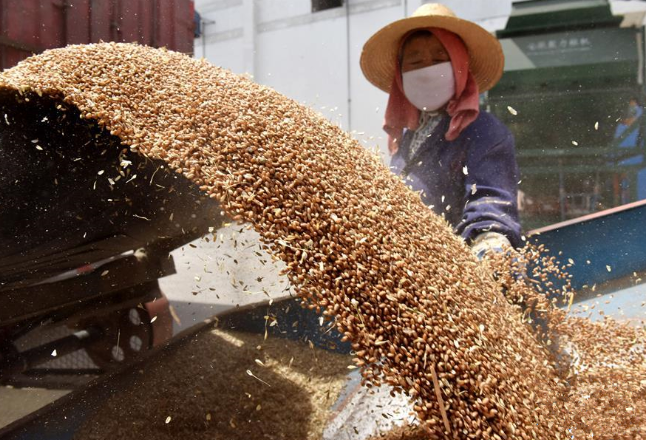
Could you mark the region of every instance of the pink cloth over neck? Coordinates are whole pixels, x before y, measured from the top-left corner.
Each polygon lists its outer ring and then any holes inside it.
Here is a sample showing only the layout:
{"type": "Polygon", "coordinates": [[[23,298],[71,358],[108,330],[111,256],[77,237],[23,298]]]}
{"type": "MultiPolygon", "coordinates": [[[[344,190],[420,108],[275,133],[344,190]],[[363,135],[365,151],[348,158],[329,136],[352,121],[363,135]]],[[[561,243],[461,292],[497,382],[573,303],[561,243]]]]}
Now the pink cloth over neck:
{"type": "MultiPolygon", "coordinates": [[[[447,30],[436,28],[428,28],[427,30],[437,37],[449,54],[455,77],[455,94],[446,107],[446,111],[451,119],[445,138],[450,141],[455,140],[466,127],[477,118],[479,111],[479,93],[477,84],[469,69],[469,56],[465,45],[457,35],[447,30]]],[[[395,154],[399,147],[399,141],[404,127],[413,130],[418,129],[420,110],[413,106],[404,95],[401,74],[401,70],[398,57],[395,61],[395,72],[385,113],[385,120],[383,128],[388,133],[388,147],[391,155],[395,154]]],[[[407,35],[402,38],[401,45],[406,39],[407,35]]]]}

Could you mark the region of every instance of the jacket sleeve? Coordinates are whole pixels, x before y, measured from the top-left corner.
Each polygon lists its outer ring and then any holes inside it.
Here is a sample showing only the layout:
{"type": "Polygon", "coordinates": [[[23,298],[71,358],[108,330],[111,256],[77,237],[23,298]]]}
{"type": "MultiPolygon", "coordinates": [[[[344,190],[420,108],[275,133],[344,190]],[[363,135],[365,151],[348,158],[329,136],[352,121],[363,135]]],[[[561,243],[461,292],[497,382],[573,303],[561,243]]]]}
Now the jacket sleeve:
{"type": "Polygon", "coordinates": [[[521,229],[518,215],[517,196],[517,189],[519,174],[515,153],[513,136],[506,129],[504,135],[488,146],[476,141],[467,152],[464,185],[464,206],[462,219],[455,228],[456,232],[462,236],[469,243],[477,236],[484,232],[497,232],[506,236],[514,247],[521,246],[521,229]]]}

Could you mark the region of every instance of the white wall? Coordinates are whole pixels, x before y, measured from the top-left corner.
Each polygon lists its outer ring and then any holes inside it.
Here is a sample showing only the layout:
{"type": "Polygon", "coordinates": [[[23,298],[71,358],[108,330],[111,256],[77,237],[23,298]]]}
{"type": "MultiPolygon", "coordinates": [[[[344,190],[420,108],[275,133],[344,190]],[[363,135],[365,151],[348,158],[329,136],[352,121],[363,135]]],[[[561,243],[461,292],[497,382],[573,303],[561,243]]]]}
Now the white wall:
{"type": "Polygon", "coordinates": [[[359,69],[359,59],[363,43],[378,29],[392,21],[406,16],[405,9],[415,2],[400,0],[350,0],[347,6],[311,13],[311,0],[196,0],[195,7],[205,22],[203,38],[195,40],[195,57],[204,57],[214,64],[240,74],[251,74],[256,82],[267,85],[292,98],[316,109],[326,117],[346,130],[352,130],[365,146],[386,148],[381,128],[386,95],[368,83],[359,69]]]}
{"type": "Polygon", "coordinates": [[[257,82],[267,85],[294,99],[319,109],[330,119],[348,129],[348,116],[346,104],[348,94],[347,68],[346,21],[344,16],[327,20],[290,26],[282,29],[259,33],[256,57],[256,69],[255,78],[257,82]]]}
{"type": "Polygon", "coordinates": [[[353,134],[363,145],[369,148],[378,147],[387,164],[386,136],[382,129],[384,115],[387,99],[387,94],[378,89],[366,80],[361,71],[359,63],[363,45],[374,33],[392,21],[406,17],[404,10],[405,6],[402,1],[402,4],[384,8],[365,11],[351,15],[350,24],[350,88],[351,93],[350,110],[353,134]]]}

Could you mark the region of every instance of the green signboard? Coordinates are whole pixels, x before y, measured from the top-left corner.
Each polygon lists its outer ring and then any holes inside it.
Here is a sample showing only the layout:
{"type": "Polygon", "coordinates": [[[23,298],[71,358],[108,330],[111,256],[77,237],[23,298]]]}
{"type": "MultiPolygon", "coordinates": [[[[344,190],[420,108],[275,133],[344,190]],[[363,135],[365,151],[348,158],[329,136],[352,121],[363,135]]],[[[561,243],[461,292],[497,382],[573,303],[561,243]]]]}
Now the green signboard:
{"type": "Polygon", "coordinates": [[[640,34],[636,28],[602,28],[547,34],[526,36],[502,39],[501,42],[506,59],[505,71],[513,71],[540,68],[573,66],[580,65],[614,63],[626,61],[638,61],[638,41],[640,34]]]}

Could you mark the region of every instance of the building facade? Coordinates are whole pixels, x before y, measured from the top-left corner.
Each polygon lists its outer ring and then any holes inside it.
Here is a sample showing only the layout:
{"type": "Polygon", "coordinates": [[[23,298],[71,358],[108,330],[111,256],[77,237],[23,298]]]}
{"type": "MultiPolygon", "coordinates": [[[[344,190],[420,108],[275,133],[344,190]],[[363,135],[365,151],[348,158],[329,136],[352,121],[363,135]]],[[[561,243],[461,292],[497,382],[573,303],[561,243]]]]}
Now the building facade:
{"type": "MultiPolygon", "coordinates": [[[[195,55],[239,74],[249,74],[259,83],[269,86],[301,103],[313,107],[326,117],[354,135],[364,146],[378,149],[386,159],[386,141],[381,128],[387,95],[370,84],[362,75],[359,62],[362,46],[373,33],[388,23],[411,15],[424,1],[416,0],[197,0],[194,6],[201,17],[201,36],[195,40],[195,55]]],[[[488,2],[468,0],[451,0],[443,2],[460,17],[475,21],[491,31],[503,28],[511,10],[511,0],[488,2]]]]}
{"type": "MultiPolygon", "coordinates": [[[[368,82],[361,73],[359,62],[362,46],[373,33],[388,23],[411,15],[425,0],[195,0],[195,8],[201,18],[199,37],[195,41],[194,55],[239,74],[250,74],[256,82],[272,87],[287,96],[313,108],[351,133],[365,146],[379,149],[383,158],[387,159],[386,140],[381,128],[387,96],[368,82]]],[[[512,10],[512,0],[498,0],[491,2],[476,0],[443,0],[460,17],[476,22],[492,33],[504,28],[512,10]]],[[[625,15],[627,24],[635,25],[643,22],[645,3],[637,1],[611,1],[613,13],[625,15]]]]}

